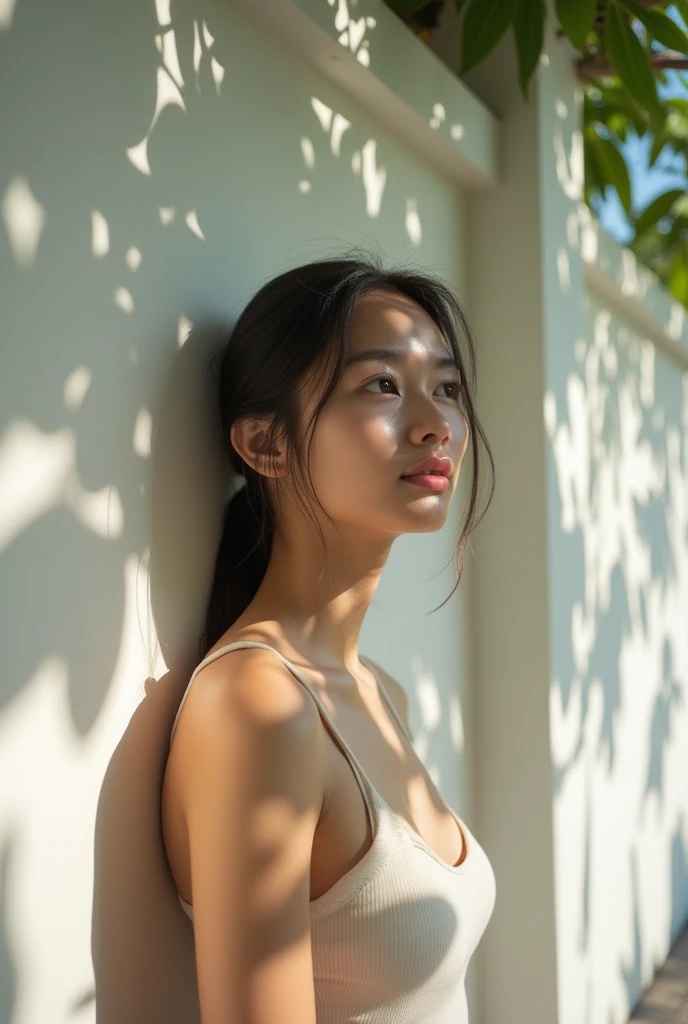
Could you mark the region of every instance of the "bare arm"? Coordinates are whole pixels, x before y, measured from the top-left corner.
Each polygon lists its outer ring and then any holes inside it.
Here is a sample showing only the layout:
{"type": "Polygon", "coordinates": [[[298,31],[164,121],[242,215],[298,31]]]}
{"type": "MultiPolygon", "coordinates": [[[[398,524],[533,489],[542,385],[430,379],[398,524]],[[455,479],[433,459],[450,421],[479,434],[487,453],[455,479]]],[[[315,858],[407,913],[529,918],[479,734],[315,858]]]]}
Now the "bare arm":
{"type": "Polygon", "coordinates": [[[183,745],[184,811],[188,827],[197,971],[202,1024],[316,1024],[309,912],[311,850],[323,798],[322,731],[314,702],[276,657],[257,649],[243,649],[215,661],[200,672],[180,720],[177,742],[183,745]]]}

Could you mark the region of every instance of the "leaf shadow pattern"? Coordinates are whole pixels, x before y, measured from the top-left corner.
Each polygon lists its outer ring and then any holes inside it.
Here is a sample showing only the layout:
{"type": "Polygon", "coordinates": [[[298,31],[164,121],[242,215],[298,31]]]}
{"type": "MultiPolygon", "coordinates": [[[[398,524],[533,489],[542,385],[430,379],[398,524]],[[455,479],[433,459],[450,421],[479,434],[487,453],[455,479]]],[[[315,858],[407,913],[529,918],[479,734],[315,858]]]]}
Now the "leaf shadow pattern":
{"type": "Polygon", "coordinates": [[[616,1020],[636,1004],[647,981],[647,948],[665,955],[669,945],[656,900],[670,907],[675,922],[688,914],[685,886],[662,874],[648,844],[659,827],[669,841],[680,819],[680,797],[674,782],[667,790],[664,764],[675,762],[684,724],[685,684],[676,667],[685,664],[684,613],[688,585],[686,481],[688,477],[688,377],[651,343],[589,295],[584,336],[576,342],[575,366],[563,359],[557,367],[558,381],[544,403],[553,478],[557,483],[552,546],[553,630],[551,700],[552,775],[558,847],[579,844],[575,862],[557,881],[561,933],[578,918],[577,970],[595,982],[590,1005],[616,1020]],[[622,1008],[611,988],[622,978],[627,1000],[622,1008]],[[610,908],[633,906],[633,916],[612,914],[610,908]],[[623,960],[630,941],[634,952],[630,965],[623,960]],[[619,869],[628,858],[629,870],[619,869]]]}
{"type": "MultiPolygon", "coordinates": [[[[165,875],[153,799],[165,752],[165,731],[193,662],[225,487],[213,466],[212,424],[203,417],[205,360],[234,313],[262,279],[293,260],[297,248],[326,250],[362,240],[434,260],[439,272],[459,265],[458,210],[454,188],[440,181],[337,87],[304,68],[237,9],[218,0],[179,0],[129,7],[114,19],[108,6],[45,8],[34,0],[17,0],[10,28],[0,34],[0,64],[6,97],[21,97],[21,116],[7,117],[0,160],[3,225],[10,245],[0,248],[5,319],[11,331],[0,377],[4,463],[13,470],[12,487],[3,490],[1,590],[5,647],[0,703],[3,747],[15,784],[1,794],[1,840],[30,846],[32,856],[19,858],[11,883],[28,937],[18,957],[4,904],[8,976],[3,992],[26,992],[28,1016],[44,1001],[70,1012],[106,1014],[109,996],[120,998],[107,972],[145,1000],[132,951],[138,949],[153,982],[160,975],[138,940],[158,935],[147,915],[188,926],[165,875]],[[61,970],[49,970],[51,937],[69,915],[73,939],[61,947],[61,970]],[[131,575],[149,582],[150,628],[131,575]],[[35,898],[37,863],[51,890],[40,903],[35,898]],[[90,952],[97,963],[95,992],[85,982],[90,952]],[[151,903],[132,898],[148,878],[151,903]],[[95,866],[91,861],[93,818],[96,822],[95,866]],[[140,876],[132,861],[140,841],[140,876]],[[88,890],[95,869],[92,917],[88,890]],[[117,946],[129,933],[131,951],[117,946]],[[272,89],[266,67],[282,86],[272,89]],[[313,134],[313,149],[298,143],[313,134]]],[[[159,948],[176,956],[171,936],[159,948]]],[[[192,1006],[191,996],[179,995],[178,1007],[192,1006]]]]}

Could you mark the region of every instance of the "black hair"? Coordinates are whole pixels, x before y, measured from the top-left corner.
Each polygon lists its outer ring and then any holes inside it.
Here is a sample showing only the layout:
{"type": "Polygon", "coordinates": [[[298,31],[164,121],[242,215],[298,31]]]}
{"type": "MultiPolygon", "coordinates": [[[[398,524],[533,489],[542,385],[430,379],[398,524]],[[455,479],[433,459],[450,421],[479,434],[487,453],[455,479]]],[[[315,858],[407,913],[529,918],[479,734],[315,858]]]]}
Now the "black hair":
{"type": "Polygon", "coordinates": [[[269,417],[265,448],[273,452],[279,440],[286,443],[289,475],[293,470],[304,487],[293,487],[294,494],[322,536],[322,531],[302,494],[305,490],[321,508],[310,477],[310,453],[319,416],[342,376],[348,352],[350,322],[360,300],[371,291],[399,292],[415,301],[436,323],[457,363],[462,381],[462,408],[468,424],[473,462],[473,475],[469,505],[456,547],[457,579],[446,603],[460,584],[468,536],[481,520],[492,498],[495,480],[494,459],[473,405],[476,392],[476,350],[464,313],[452,289],[434,274],[414,268],[383,268],[380,257],[368,254],[320,259],[283,272],[262,286],[243,309],[227,341],[211,362],[217,389],[222,444],[232,472],[245,478],[245,483],[227,503],[198,655],[201,660],[253,600],[267,568],[279,506],[277,482],[247,466],[231,443],[230,428],[241,417],[269,417]],[[478,436],[483,440],[491,466],[492,484],[487,506],[476,519],[479,472],[478,436]],[[310,430],[304,458],[302,438],[301,400],[307,378],[321,394],[308,424],[310,430]]]}

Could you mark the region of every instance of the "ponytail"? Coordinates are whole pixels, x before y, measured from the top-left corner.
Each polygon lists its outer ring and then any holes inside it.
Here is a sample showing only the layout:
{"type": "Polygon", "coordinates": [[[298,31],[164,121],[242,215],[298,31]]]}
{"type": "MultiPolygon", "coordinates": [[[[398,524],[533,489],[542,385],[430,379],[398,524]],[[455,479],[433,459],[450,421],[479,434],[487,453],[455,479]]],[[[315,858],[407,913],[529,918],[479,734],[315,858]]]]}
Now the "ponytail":
{"type": "Polygon", "coordinates": [[[271,509],[256,486],[255,474],[249,471],[246,482],[229,500],[225,509],[212,585],[206,613],[205,632],[199,644],[199,660],[203,659],[216,642],[239,617],[254,597],[266,572],[272,544],[273,520],[271,509]]]}

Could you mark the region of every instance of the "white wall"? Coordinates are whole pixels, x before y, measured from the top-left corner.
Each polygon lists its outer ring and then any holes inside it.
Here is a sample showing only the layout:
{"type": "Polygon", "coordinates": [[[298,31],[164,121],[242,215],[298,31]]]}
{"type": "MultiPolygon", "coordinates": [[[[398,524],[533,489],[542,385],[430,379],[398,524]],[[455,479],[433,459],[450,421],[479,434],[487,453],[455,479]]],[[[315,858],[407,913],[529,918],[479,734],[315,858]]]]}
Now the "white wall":
{"type": "Polygon", "coordinates": [[[550,443],[551,718],[560,1018],[561,1023],[625,1021],[688,919],[688,547],[688,339],[684,312],[631,257],[598,231],[582,211],[578,244],[585,261],[582,332],[573,346],[552,347],[545,417],[550,443]]]}
{"type": "MultiPolygon", "coordinates": [[[[498,462],[494,506],[478,530],[470,628],[475,655],[471,700],[475,708],[475,823],[492,856],[499,888],[495,914],[479,952],[482,1023],[618,1024],[627,1020],[688,917],[688,680],[686,613],[688,474],[688,337],[684,312],[632,258],[592,226],[582,195],[581,95],[567,46],[555,40],[551,2],[548,35],[527,106],[517,91],[513,40],[507,35],[487,63],[467,76],[467,83],[501,121],[501,185],[492,193],[472,197],[468,221],[468,310],[485,357],[484,387],[478,404],[498,462]]],[[[460,49],[454,18],[448,15],[436,48],[456,65],[460,49]]]]}
{"type": "MultiPolygon", "coordinates": [[[[0,44],[3,145],[0,152],[2,349],[0,461],[3,657],[0,721],[0,893],[0,1019],[21,1024],[95,1019],[91,943],[97,960],[100,1021],[194,1020],[190,934],[166,873],[157,820],[160,781],[171,720],[190,668],[211,570],[222,490],[211,446],[203,375],[208,354],[258,285],[287,267],[356,243],[435,271],[464,293],[465,213],[462,191],[340,89],[302,63],[226,0],[128,5],[5,4],[0,44]]],[[[467,658],[461,593],[433,617],[423,614],[446,596],[453,582],[451,570],[436,578],[454,540],[456,521],[440,534],[399,540],[363,631],[362,650],[377,658],[409,688],[418,749],[448,799],[471,825],[465,722],[467,658]]]]}
{"type": "MultiPolygon", "coordinates": [[[[497,490],[469,553],[464,584],[442,611],[426,617],[454,583],[446,563],[468,488],[464,475],[452,521],[441,534],[398,540],[362,634],[362,651],[380,660],[408,689],[418,754],[489,853],[497,879],[496,909],[467,975],[471,1019],[479,1024],[606,1024],[625,1021],[688,915],[686,560],[687,341],[684,314],[628,256],[592,228],[581,202],[580,96],[567,47],[550,32],[527,106],[518,95],[511,37],[463,85],[376,0],[159,1],[146,7],[45,5],[19,0],[0,11],[2,345],[0,455],[0,538],[4,670],[0,693],[0,1019],[19,1024],[95,1019],[92,954],[96,956],[100,1021],[194,1021],[192,941],[166,871],[157,815],[169,727],[191,667],[210,576],[224,489],[212,440],[205,360],[257,286],[286,267],[355,244],[433,269],[458,288],[480,351],[478,408],[497,462],[497,490]]],[[[434,44],[450,64],[459,60],[449,7],[448,23],[434,44]]]]}

